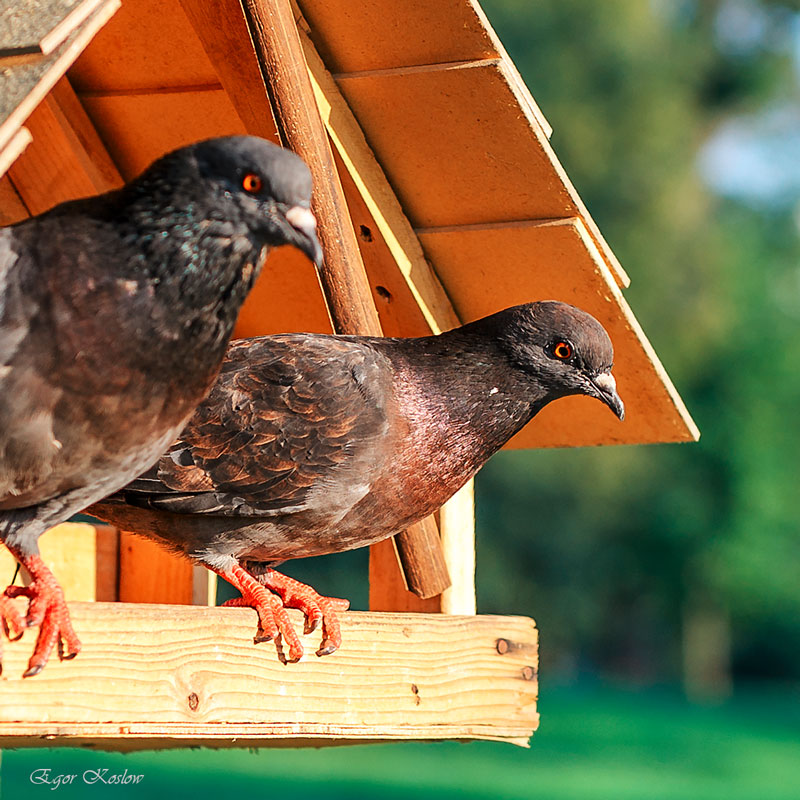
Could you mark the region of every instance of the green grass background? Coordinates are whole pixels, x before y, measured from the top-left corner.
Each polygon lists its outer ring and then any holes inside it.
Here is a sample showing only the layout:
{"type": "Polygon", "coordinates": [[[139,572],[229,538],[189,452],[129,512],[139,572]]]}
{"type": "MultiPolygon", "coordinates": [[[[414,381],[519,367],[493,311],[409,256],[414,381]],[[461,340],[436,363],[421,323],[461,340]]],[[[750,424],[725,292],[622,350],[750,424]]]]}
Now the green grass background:
{"type": "Polygon", "coordinates": [[[529,750],[498,743],[407,743],[339,748],[244,751],[181,750],[130,754],[99,753],[70,749],[47,749],[3,751],[0,788],[3,800],[38,797],[79,798],[116,798],[229,797],[351,800],[415,798],[421,799],[508,800],[535,798],[562,800],[793,800],[800,798],[800,690],[753,689],[739,693],[723,706],[703,707],[690,704],[676,692],[626,692],[605,687],[546,691],[541,707],[542,722],[529,750]],[[137,786],[88,786],[79,781],[83,770],[105,768],[112,772],[142,773],[143,779],[137,786]],[[78,773],[77,785],[54,788],[29,782],[32,770],[50,767],[51,774],[78,773]]]}

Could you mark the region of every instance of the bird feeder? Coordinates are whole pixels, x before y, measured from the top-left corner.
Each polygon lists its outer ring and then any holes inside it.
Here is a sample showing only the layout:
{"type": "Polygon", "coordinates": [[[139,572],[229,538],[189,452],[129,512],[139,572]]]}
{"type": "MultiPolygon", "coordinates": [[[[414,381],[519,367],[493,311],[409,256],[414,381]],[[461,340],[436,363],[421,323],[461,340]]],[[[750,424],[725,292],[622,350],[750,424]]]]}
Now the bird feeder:
{"type": "MultiPolygon", "coordinates": [[[[6,225],[67,200],[117,188],[166,151],[209,136],[250,133],[288,145],[306,159],[315,178],[315,207],[327,261],[318,279],[310,262],[287,247],[272,254],[240,317],[238,337],[286,331],[337,332],[413,336],[437,333],[519,302],[553,298],[579,305],[602,321],[615,344],[617,381],[628,411],[623,424],[589,398],[564,398],[544,409],[508,446],[528,448],[694,440],[697,431],[621,293],[629,281],[548,144],[550,128],[475,0],[215,0],[47,0],[13,0],[0,18],[0,222],[6,225]]],[[[343,614],[343,647],[331,656],[281,664],[272,646],[252,643],[253,611],[213,608],[214,577],[130,534],[101,525],[65,524],[41,540],[43,555],[63,585],[84,648],[76,661],[52,662],[36,679],[20,679],[30,652],[31,637],[6,644],[0,691],[0,746],[83,745],[115,749],[198,745],[231,746],[343,743],[404,739],[493,739],[525,744],[537,725],[537,633],[531,618],[475,615],[473,497],[470,483],[437,516],[370,550],[370,612],[343,614]]],[[[14,563],[2,553],[0,576],[11,579],[14,563]]]]}

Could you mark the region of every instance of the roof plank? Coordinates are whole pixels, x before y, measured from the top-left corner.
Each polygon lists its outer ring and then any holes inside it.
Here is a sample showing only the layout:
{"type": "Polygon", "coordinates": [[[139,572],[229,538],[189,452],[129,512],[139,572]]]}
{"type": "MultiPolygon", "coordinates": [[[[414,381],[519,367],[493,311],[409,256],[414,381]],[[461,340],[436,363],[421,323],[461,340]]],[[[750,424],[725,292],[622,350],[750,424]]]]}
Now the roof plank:
{"type": "Polygon", "coordinates": [[[405,0],[401,2],[353,2],[349,0],[298,0],[298,4],[308,24],[312,41],[332,72],[349,72],[499,57],[497,44],[470,3],[459,0],[405,0]]]}
{"type": "Polygon", "coordinates": [[[201,86],[220,83],[217,74],[180,4],[171,0],[127,0],[114,18],[92,41],[90,54],[78,59],[70,72],[70,79],[79,95],[91,91],[136,91],[140,93],[166,88],[201,86]]]}
{"type": "Polygon", "coordinates": [[[336,76],[338,84],[413,225],[420,228],[580,216],[620,285],[627,286],[629,280],[595,225],[521,93],[520,83],[502,60],[383,70],[336,76]]]}
{"type": "Polygon", "coordinates": [[[416,235],[383,171],[370,148],[358,123],[335,83],[307,36],[301,36],[317,102],[328,132],[342,162],[368,210],[393,260],[409,287],[432,332],[437,333],[458,326],[460,322],[439,280],[426,260],[416,235]]]}

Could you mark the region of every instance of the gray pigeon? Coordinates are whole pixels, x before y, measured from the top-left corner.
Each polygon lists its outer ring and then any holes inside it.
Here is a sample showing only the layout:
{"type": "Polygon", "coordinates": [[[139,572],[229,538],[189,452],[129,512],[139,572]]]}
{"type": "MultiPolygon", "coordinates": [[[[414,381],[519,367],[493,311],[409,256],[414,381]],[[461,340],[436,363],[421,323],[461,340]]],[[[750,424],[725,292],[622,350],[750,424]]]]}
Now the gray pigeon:
{"type": "Polygon", "coordinates": [[[242,303],[254,282],[270,247],[291,243],[319,264],[321,256],[310,206],[311,176],[298,156],[256,137],[237,136],[208,140],[175,151],[158,160],[139,177],[119,191],[60,205],[48,212],[0,231],[0,538],[33,579],[27,587],[11,586],[0,596],[0,616],[7,633],[21,635],[25,627],[42,626],[25,677],[39,673],[57,642],[62,658],[73,657],[80,649],[58,581],[38,556],[37,540],[42,532],[124,485],[153,463],[171,443],[215,380],[242,303]],[[27,614],[22,614],[12,598],[29,598],[27,614]]]}
{"type": "Polygon", "coordinates": [[[542,301],[514,307],[438,336],[404,339],[288,334],[237,341],[230,346],[217,383],[169,450],[148,472],[88,512],[128,530],[140,532],[220,574],[243,594],[233,604],[255,607],[260,618],[257,641],[282,635],[292,661],[302,656],[302,647],[283,606],[302,608],[310,630],[323,623],[323,640],[317,655],[333,652],[342,641],[336,611],[347,607],[347,601],[324,597],[272,568],[287,559],[331,553],[372,544],[393,535],[435,511],[546,404],[562,396],[584,394],[601,400],[622,420],[625,412],[612,375],[613,348],[606,331],[594,318],[569,304],[542,301]]]}

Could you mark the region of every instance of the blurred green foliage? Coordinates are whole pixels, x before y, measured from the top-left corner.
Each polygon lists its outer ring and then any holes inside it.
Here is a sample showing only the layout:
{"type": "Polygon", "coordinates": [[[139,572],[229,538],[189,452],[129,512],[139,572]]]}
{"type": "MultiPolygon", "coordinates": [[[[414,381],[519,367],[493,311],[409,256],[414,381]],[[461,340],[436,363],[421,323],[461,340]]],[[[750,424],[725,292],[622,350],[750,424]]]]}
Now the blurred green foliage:
{"type": "Polygon", "coordinates": [[[798,4],[793,2],[642,0],[567,0],[532,4],[524,0],[486,0],[483,7],[553,128],[553,147],[633,282],[625,294],[703,433],[700,444],[613,448],[580,451],[501,453],[483,470],[478,481],[478,603],[482,611],[531,613],[541,625],[544,674],[553,669],[566,680],[583,674],[616,675],[647,684],[674,680],[681,672],[683,626],[694,613],[713,614],[730,626],[734,675],[800,679],[800,540],[797,508],[800,441],[800,251],[794,207],[716,196],[698,172],[698,151],[726,121],[765,113],[797,99],[798,4]]]}

